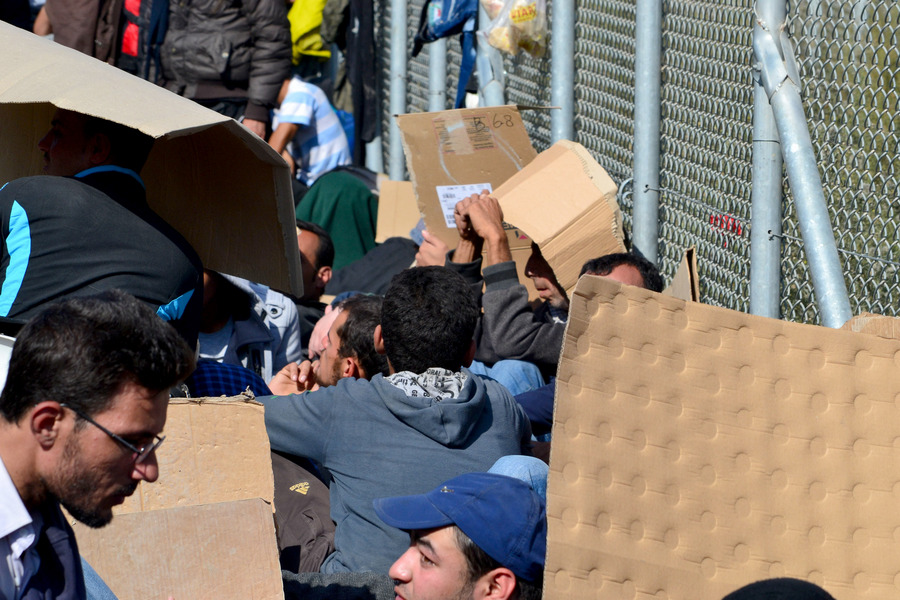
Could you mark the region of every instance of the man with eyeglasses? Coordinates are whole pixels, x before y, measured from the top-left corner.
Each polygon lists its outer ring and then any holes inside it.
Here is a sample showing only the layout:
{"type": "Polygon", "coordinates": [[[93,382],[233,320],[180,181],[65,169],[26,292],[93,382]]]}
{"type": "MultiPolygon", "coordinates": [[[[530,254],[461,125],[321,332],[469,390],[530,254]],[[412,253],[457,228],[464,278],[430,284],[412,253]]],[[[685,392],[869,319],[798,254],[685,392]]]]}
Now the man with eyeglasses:
{"type": "Polygon", "coordinates": [[[73,517],[92,527],[102,527],[112,519],[112,508],[134,492],[139,481],[154,482],[159,475],[155,452],[162,442],[170,388],[184,379],[194,367],[193,354],[175,330],[141,302],[123,292],[111,291],[98,296],[73,299],[51,306],[31,320],[20,332],[12,352],[6,384],[0,397],[0,557],[0,599],[80,599],[85,597],[84,579],[75,538],[60,509],[61,504],[73,517]]]}

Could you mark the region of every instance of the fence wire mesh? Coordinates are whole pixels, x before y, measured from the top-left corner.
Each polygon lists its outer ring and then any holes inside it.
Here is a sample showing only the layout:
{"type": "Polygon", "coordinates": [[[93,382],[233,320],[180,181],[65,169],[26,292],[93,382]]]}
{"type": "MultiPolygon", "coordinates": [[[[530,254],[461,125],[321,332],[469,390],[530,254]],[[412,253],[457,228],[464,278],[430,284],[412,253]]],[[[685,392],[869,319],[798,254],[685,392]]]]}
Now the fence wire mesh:
{"type": "MultiPolygon", "coordinates": [[[[663,33],[660,166],[660,268],[666,277],[672,276],[686,247],[697,248],[702,301],[746,312],[749,308],[753,71],[752,31],[755,17],[753,0],[663,0],[663,33]]],[[[802,0],[788,4],[788,29],[801,68],[802,94],[854,313],[866,311],[893,315],[900,286],[900,244],[896,236],[899,216],[897,143],[900,121],[897,111],[900,68],[900,4],[894,0],[802,0]]],[[[631,0],[578,0],[575,47],[575,139],[589,150],[619,184],[626,229],[630,229],[632,205],[630,190],[633,162],[635,1],[631,0]]],[[[785,180],[782,305],[784,319],[817,323],[819,318],[789,184],[785,180]]],[[[506,92],[509,103],[542,106],[550,105],[550,55],[539,61],[523,55],[506,60],[506,92]]],[[[428,45],[418,57],[409,61],[407,104],[411,113],[428,110],[428,45]]],[[[549,111],[524,111],[523,118],[538,152],[551,144],[549,111]]],[[[381,57],[379,63],[384,90],[389,89],[388,65],[390,18],[389,2],[378,0],[381,57]]],[[[455,92],[459,66],[459,43],[455,39],[448,42],[448,107],[455,92]]],[[[407,17],[410,45],[424,0],[410,0],[407,17]]],[[[387,100],[383,98],[384,132],[390,131],[387,100]]]]}

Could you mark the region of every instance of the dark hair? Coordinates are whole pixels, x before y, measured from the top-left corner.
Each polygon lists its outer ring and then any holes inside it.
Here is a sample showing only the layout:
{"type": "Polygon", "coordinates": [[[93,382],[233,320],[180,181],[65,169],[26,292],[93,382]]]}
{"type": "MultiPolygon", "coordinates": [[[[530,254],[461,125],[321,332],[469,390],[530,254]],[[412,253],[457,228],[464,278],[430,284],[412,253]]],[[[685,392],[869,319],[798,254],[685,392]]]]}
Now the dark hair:
{"type": "Polygon", "coordinates": [[[478,315],[478,305],[471,288],[459,274],[441,266],[408,268],[394,276],[384,298],[381,320],[382,332],[387,357],[396,372],[407,371],[421,373],[433,366],[459,372],[472,341],[478,315]]]}
{"type": "Polygon", "coordinates": [[[339,357],[356,357],[365,373],[365,377],[370,378],[378,373],[385,375],[389,374],[386,357],[375,350],[373,335],[376,327],[380,322],[383,301],[381,296],[358,294],[343,301],[338,305],[342,310],[347,312],[347,318],[342,326],[336,333],[340,340],[339,357]]]}
{"type": "Polygon", "coordinates": [[[124,292],[114,290],[95,296],[70,299],[50,306],[27,323],[17,338],[12,352],[6,384],[0,396],[0,414],[9,422],[16,422],[32,407],[47,399],[67,404],[89,416],[105,411],[125,382],[133,382],[156,394],[177,384],[189,375],[195,366],[193,353],[173,327],[162,320],[146,305],[124,292]]]}
{"type": "Polygon", "coordinates": [[[154,144],[153,138],[133,128],[97,117],[85,115],[84,126],[84,134],[87,139],[96,134],[103,134],[109,139],[111,149],[109,158],[111,163],[140,172],[144,165],[154,144]]]}
{"type": "MultiPolygon", "coordinates": [[[[493,570],[504,566],[491,557],[478,546],[464,533],[455,525],[451,525],[455,533],[456,543],[466,560],[467,574],[468,580],[467,585],[473,585],[480,577],[493,570]]],[[[538,578],[532,583],[516,575],[516,587],[511,597],[520,600],[541,600],[542,596],[543,574],[542,571],[538,578]]]]}
{"type": "Polygon", "coordinates": [[[333,267],[335,252],[333,242],[328,232],[318,224],[297,219],[296,224],[298,229],[312,233],[318,236],[319,242],[316,254],[316,263],[313,267],[317,270],[324,266],[333,267]]]}
{"type": "Polygon", "coordinates": [[[633,253],[614,253],[590,260],[583,265],[579,276],[586,274],[606,276],[615,268],[624,265],[632,266],[638,270],[644,283],[644,288],[656,292],[663,292],[664,283],[659,271],[655,265],[645,258],[633,253]]]}

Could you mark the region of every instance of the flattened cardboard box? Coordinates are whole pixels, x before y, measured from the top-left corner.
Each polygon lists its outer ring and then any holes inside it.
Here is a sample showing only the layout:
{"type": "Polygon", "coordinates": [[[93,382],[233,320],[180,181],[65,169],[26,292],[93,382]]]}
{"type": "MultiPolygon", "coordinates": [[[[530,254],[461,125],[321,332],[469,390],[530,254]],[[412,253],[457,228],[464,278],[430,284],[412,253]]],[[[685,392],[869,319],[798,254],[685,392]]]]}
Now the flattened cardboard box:
{"type": "MultiPolygon", "coordinates": [[[[446,186],[467,186],[467,195],[479,192],[487,186],[495,191],[502,183],[532,161],[537,155],[532,146],[518,110],[514,105],[400,115],[396,117],[402,136],[407,165],[420,212],[429,231],[437,236],[451,249],[456,247],[459,238],[452,220],[452,202],[443,208],[439,196],[439,187],[446,195],[446,186]]],[[[525,265],[530,255],[530,238],[519,228],[514,225],[505,224],[512,254],[522,281],[528,290],[530,297],[537,298],[537,293],[530,280],[524,276],[525,265]]]]}
{"type": "Polygon", "coordinates": [[[116,515],[107,527],[95,530],[73,521],[81,552],[121,600],[159,599],[172,595],[178,598],[283,599],[273,513],[274,482],[263,408],[259,403],[238,399],[171,400],[165,430],[166,440],[158,452],[159,480],[151,484],[141,482],[136,493],[114,511],[116,515]]]}
{"type": "Polygon", "coordinates": [[[381,183],[379,198],[375,242],[382,243],[392,237],[399,237],[410,238],[410,232],[416,225],[420,217],[419,210],[411,182],[385,180],[381,183]]]}
{"type": "Polygon", "coordinates": [[[900,378],[900,342],[875,336],[768,319],[669,297],[594,277],[579,280],[572,302],[558,378],[548,498],[549,532],[545,598],[716,599],[750,582],[771,577],[794,577],[817,583],[841,600],[856,600],[895,597],[900,589],[900,510],[900,378]]]}
{"type": "Polygon", "coordinates": [[[690,247],[685,251],[682,259],[672,279],[662,293],[683,300],[700,301],[699,280],[697,265],[696,251],[694,247],[690,247]]]}

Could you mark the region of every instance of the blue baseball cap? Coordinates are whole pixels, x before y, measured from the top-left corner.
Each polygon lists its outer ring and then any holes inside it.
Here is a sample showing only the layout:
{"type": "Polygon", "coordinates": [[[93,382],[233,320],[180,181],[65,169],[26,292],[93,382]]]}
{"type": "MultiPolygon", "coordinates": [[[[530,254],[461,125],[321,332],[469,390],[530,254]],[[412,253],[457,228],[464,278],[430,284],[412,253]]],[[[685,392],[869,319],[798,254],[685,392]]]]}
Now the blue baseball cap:
{"type": "Polygon", "coordinates": [[[538,579],[544,568],[547,530],[545,502],[523,481],[507,476],[490,473],[470,473],[453,478],[426,494],[380,499],[373,501],[375,512],[388,525],[404,530],[432,529],[451,525],[455,525],[486,553],[517,576],[532,582],[538,579]]]}

